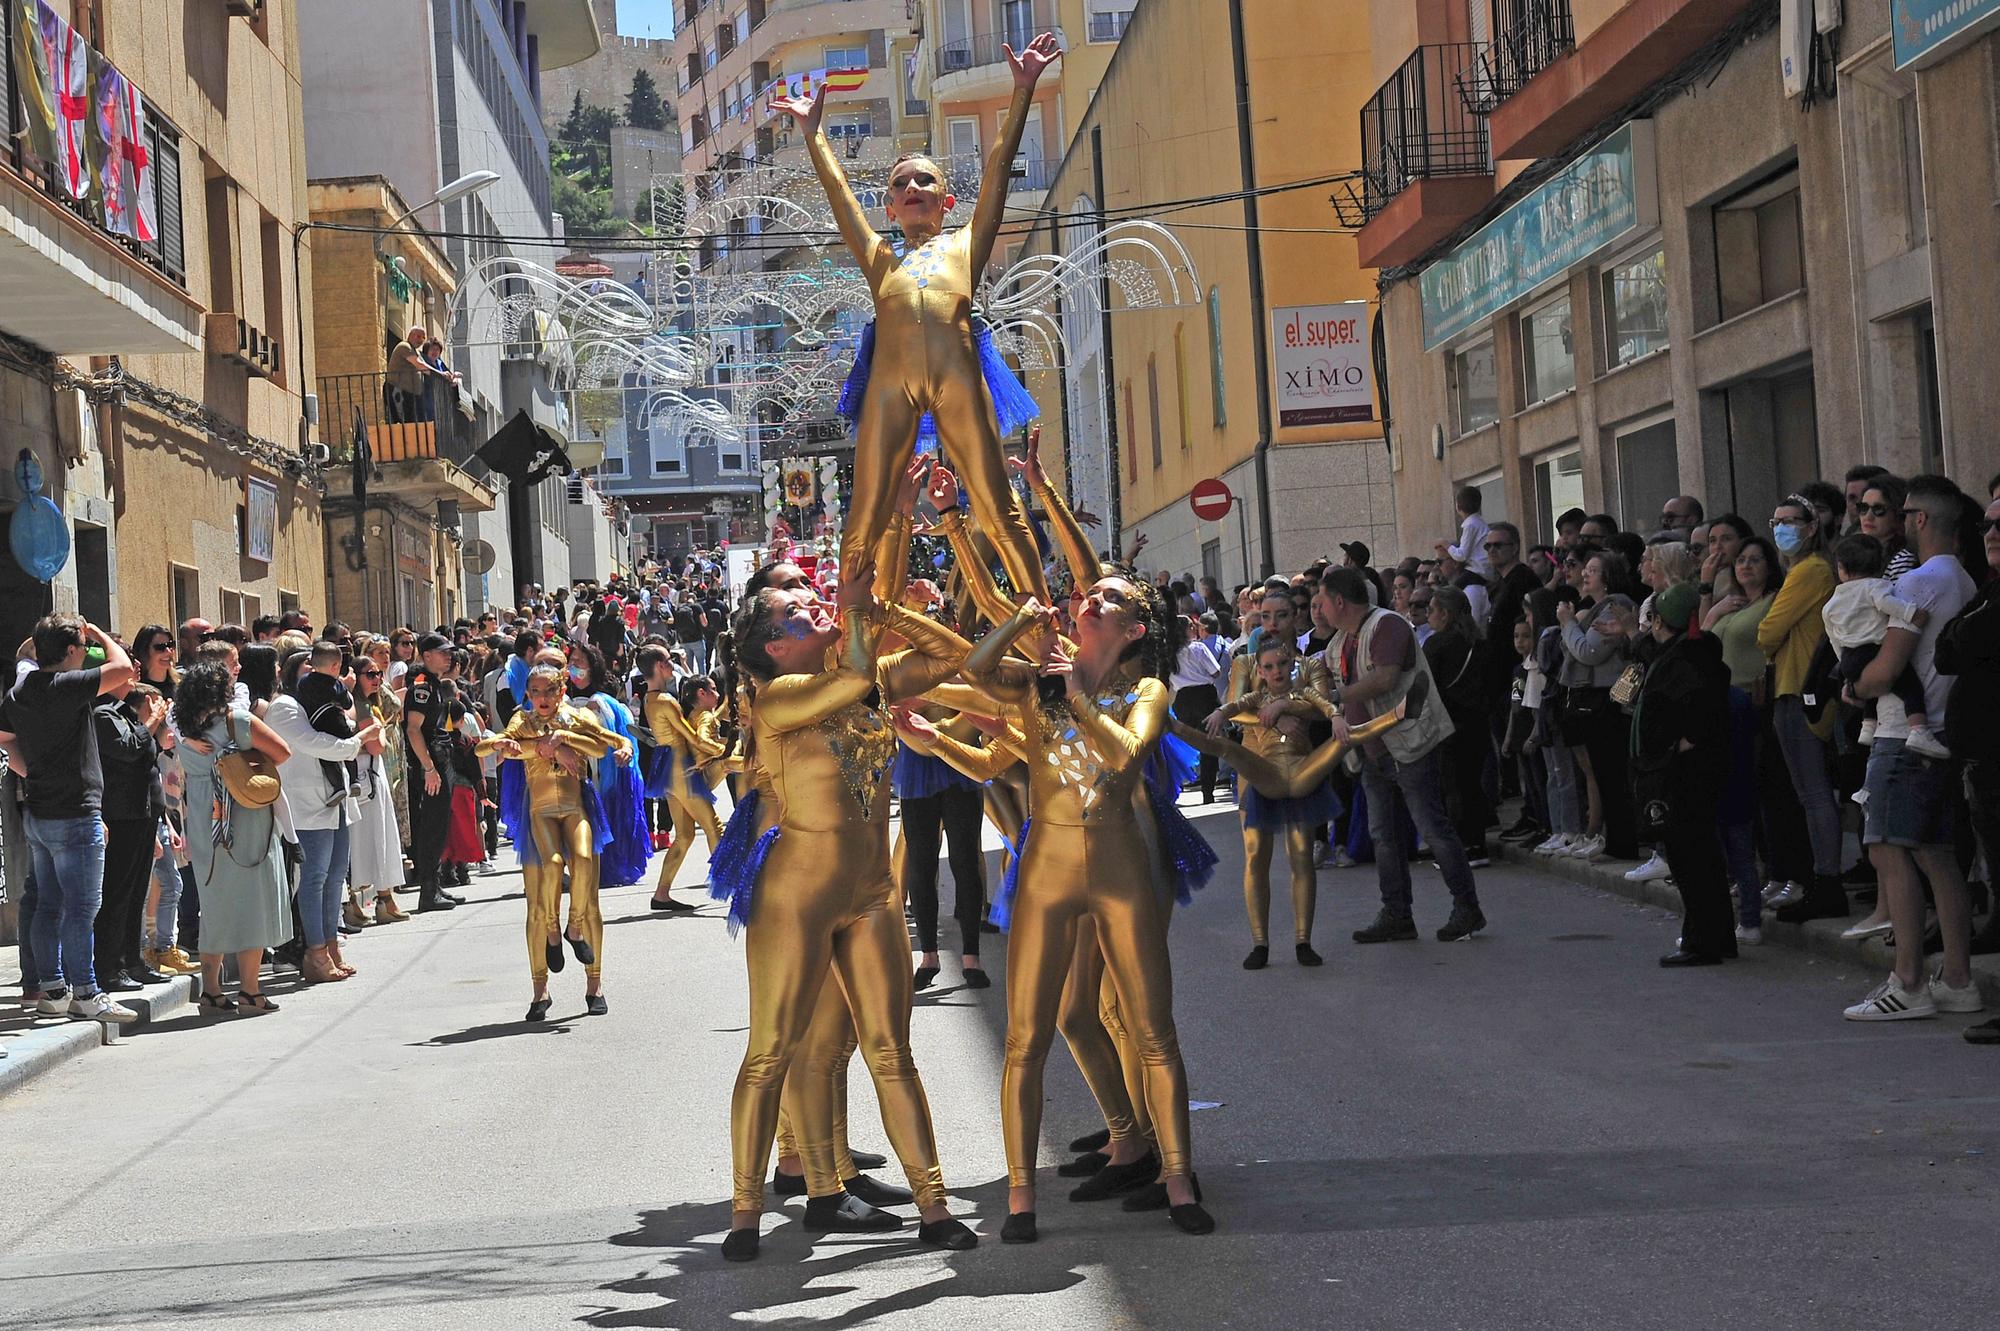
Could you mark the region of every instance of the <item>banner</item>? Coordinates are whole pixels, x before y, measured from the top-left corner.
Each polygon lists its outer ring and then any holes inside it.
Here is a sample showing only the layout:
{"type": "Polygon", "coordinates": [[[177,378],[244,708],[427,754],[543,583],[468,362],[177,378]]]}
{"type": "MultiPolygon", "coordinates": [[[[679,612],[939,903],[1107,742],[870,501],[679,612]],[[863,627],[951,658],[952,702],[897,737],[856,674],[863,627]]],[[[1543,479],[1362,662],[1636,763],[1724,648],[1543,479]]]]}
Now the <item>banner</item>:
{"type": "Polygon", "coordinates": [[[861,89],[867,81],[869,72],[866,68],[854,69],[833,69],[822,68],[779,77],[770,84],[766,101],[782,98],[811,96],[822,84],[832,93],[852,92],[861,89]]]}
{"type": "Polygon", "coordinates": [[[1901,70],[1933,64],[2000,25],[2000,0],[1891,0],[1890,21],[1896,68],[1901,70]]]}
{"type": "Polygon", "coordinates": [[[62,188],[75,201],[90,197],[90,173],[88,165],[87,129],[91,50],[86,42],[44,2],[39,5],[39,25],[51,80],[50,104],[54,109],[56,147],[49,160],[54,161],[62,188]]]}
{"type": "Polygon", "coordinates": [[[1272,368],[1280,428],[1373,421],[1376,409],[1368,303],[1362,301],[1299,307],[1280,307],[1273,309],[1272,368]]]}
{"type": "Polygon", "coordinates": [[[93,93],[88,120],[90,161],[101,219],[106,230],[142,242],[156,240],[151,160],[143,138],[144,104],[138,89],[110,62],[93,51],[91,55],[93,93]]]}
{"type": "Polygon", "coordinates": [[[782,462],[783,475],[784,502],[790,507],[801,508],[811,506],[816,500],[816,481],[811,461],[807,459],[789,459],[782,462]]]}
{"type": "Polygon", "coordinates": [[[57,120],[49,69],[50,49],[43,30],[43,15],[49,12],[43,0],[6,0],[14,11],[12,62],[15,88],[25,109],[23,128],[27,152],[44,161],[54,161],[58,151],[57,120]]]}
{"type": "Polygon", "coordinates": [[[246,492],[244,526],[244,554],[247,558],[268,564],[273,561],[275,552],[278,499],[278,490],[274,483],[249,475],[246,479],[246,492]]]}

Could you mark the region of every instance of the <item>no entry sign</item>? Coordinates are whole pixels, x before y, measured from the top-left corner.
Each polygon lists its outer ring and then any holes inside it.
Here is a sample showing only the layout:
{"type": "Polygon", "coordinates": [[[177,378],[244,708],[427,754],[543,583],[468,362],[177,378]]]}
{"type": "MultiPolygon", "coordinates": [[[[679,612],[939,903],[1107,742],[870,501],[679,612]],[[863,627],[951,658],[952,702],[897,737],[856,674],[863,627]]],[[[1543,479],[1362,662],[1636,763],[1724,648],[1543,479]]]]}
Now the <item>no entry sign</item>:
{"type": "Polygon", "coordinates": [[[1210,521],[1219,520],[1228,514],[1234,502],[1234,496],[1226,484],[1219,479],[1211,478],[1197,483],[1190,492],[1189,501],[1192,510],[1197,518],[1210,521]]]}

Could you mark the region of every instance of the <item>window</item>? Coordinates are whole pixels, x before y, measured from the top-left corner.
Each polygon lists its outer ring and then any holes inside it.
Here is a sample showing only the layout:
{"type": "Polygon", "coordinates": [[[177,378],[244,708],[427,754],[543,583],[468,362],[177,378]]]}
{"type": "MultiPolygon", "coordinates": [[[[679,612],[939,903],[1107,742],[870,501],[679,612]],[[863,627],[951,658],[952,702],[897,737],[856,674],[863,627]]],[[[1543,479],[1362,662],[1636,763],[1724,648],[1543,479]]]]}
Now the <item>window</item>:
{"type": "Polygon", "coordinates": [[[602,460],[597,470],[601,476],[612,478],[625,477],[627,464],[625,457],[607,455],[602,460]]]}
{"type": "Polygon", "coordinates": [[[968,168],[976,175],[980,147],[979,124],[977,118],[963,117],[953,117],[947,121],[948,151],[951,161],[944,165],[948,176],[954,167],[968,168]]]}
{"type": "Polygon", "coordinates": [[[845,46],[827,46],[824,51],[824,67],[830,70],[851,69],[865,69],[869,67],[868,51],[865,45],[849,47],[845,46]]]}
{"type": "Polygon", "coordinates": [[[652,469],[654,475],[686,475],[686,445],[684,437],[677,433],[671,434],[656,432],[653,437],[652,469]]]}
{"type": "Polygon", "coordinates": [[[1581,451],[1574,446],[1538,459],[1534,465],[1538,536],[1543,543],[1553,543],[1556,537],[1555,518],[1570,509],[1584,507],[1581,451]]]}
{"type": "Polygon", "coordinates": [[[741,472],[745,469],[746,455],[741,451],[731,451],[727,449],[718,449],[718,470],[724,472],[741,472]]]}
{"type": "Polygon", "coordinates": [[[1463,436],[1493,423],[1498,420],[1498,389],[1494,342],[1489,335],[1450,353],[1449,372],[1455,417],[1455,435],[1463,436]]]}
{"type": "Polygon", "coordinates": [[[1804,288],[1798,169],[1794,165],[1775,177],[1716,206],[1712,213],[1721,319],[1726,320],[1804,288]]]}
{"type": "Polygon", "coordinates": [[[1527,403],[1540,402],[1575,388],[1571,303],[1568,294],[1521,315],[1520,330],[1525,396],[1527,403]]]}
{"type": "Polygon", "coordinates": [[[280,589],[279,596],[279,613],[282,615],[300,610],[301,605],[299,594],[295,592],[280,589]]]}
{"type": "Polygon", "coordinates": [[[1132,18],[1132,4],[1127,0],[1091,0],[1088,16],[1088,41],[1095,43],[1115,42],[1122,38],[1132,18]]]}
{"type": "Polygon", "coordinates": [[[1186,453],[1191,447],[1188,396],[1186,382],[1185,345],[1184,325],[1177,323],[1174,336],[1175,378],[1175,388],[1180,448],[1186,453]]]}
{"type": "Polygon", "coordinates": [[[174,130],[158,118],[149,106],[145,126],[145,140],[154,167],[153,178],[156,195],[156,240],[140,244],[140,251],[178,283],[185,285],[185,270],[181,182],[180,137],[174,130]]]}
{"type": "Polygon", "coordinates": [[[1222,317],[1219,287],[1212,285],[1208,294],[1208,316],[1210,337],[1213,422],[1217,429],[1225,427],[1227,423],[1222,317]]]}
{"type": "Polygon", "coordinates": [[[1668,347],[1667,301],[1664,250],[1657,247],[1606,269],[1602,275],[1607,368],[1616,368],[1668,347]]]}
{"type": "Polygon", "coordinates": [[[1123,437],[1128,482],[1136,483],[1138,477],[1137,452],[1132,440],[1135,430],[1135,411],[1131,381],[1128,377],[1122,385],[1125,428],[1123,437]]]}
{"type": "Polygon", "coordinates": [[[1018,53],[1034,40],[1040,29],[1035,20],[1033,0],[1002,0],[1002,23],[1005,42],[1018,53]]]}
{"type": "Polygon", "coordinates": [[[176,625],[199,616],[201,612],[199,574],[194,569],[174,564],[171,568],[171,587],[175,621],[176,625]]]}
{"type": "Polygon", "coordinates": [[[223,589],[221,593],[221,608],[222,622],[240,625],[246,628],[261,612],[261,602],[259,597],[242,591],[223,589]]]}
{"type": "Polygon", "coordinates": [[[1668,415],[1622,431],[1615,440],[1619,490],[1619,518],[1626,527],[1644,527],[1654,521],[1664,503],[1681,492],[1674,419],[1668,415]]]}
{"type": "Polygon", "coordinates": [[[1481,516],[1490,523],[1511,520],[1512,515],[1509,511],[1503,473],[1497,470],[1468,479],[1463,483],[1479,491],[1481,498],[1481,516]]]}
{"type": "Polygon", "coordinates": [[[1147,365],[1152,466],[1156,471],[1163,466],[1160,396],[1156,357],[1149,355],[1147,365]]]}

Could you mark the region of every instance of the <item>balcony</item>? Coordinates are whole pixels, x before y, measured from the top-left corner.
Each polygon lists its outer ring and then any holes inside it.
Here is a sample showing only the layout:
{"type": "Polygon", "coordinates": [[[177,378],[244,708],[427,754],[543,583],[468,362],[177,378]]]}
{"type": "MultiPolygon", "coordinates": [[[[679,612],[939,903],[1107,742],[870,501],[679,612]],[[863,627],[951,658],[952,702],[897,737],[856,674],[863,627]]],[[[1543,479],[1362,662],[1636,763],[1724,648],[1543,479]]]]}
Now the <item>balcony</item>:
{"type": "MultiPolygon", "coordinates": [[[[1549,15],[1536,39],[1549,58],[1539,67],[1527,68],[1519,86],[1496,105],[1487,121],[1495,160],[1529,160],[1557,154],[1614,115],[1633,98],[1690,59],[1748,8],[1751,0],[1629,0],[1577,45],[1569,34],[1566,13],[1559,33],[1554,15],[1549,15]]],[[[1568,7],[1543,0],[1515,0],[1522,9],[1568,7]]]]}
{"type": "MultiPolygon", "coordinates": [[[[1013,78],[1004,47],[1018,51],[1042,31],[1053,31],[1059,46],[1066,52],[1070,46],[1062,28],[1040,22],[1022,27],[939,43],[934,54],[933,100],[945,101],[973,100],[1006,96],[1012,92],[1013,78]]],[[[1062,75],[1060,61],[1043,76],[1043,88],[1062,75]]]]}
{"type": "Polygon", "coordinates": [[[1490,110],[1522,90],[1531,79],[1573,49],[1575,42],[1570,0],[1498,0],[1495,38],[1481,55],[1484,88],[1491,99],[1490,110]]]}
{"type": "Polygon", "coordinates": [[[1363,223],[1357,235],[1362,267],[1396,267],[1413,260],[1475,215],[1492,197],[1494,182],[1485,121],[1474,110],[1486,94],[1480,47],[1473,44],[1420,46],[1363,107],[1361,114],[1362,164],[1359,201],[1363,223]]]}
{"type": "MultiPolygon", "coordinates": [[[[78,183],[83,199],[72,198],[55,161],[61,155],[49,129],[30,121],[21,60],[27,44],[15,45],[21,5],[0,5],[0,114],[6,133],[0,149],[0,330],[59,355],[187,353],[201,351],[207,338],[204,310],[185,290],[179,133],[148,105],[135,137],[112,147],[111,167],[90,172],[78,183]],[[116,201],[144,196],[138,207],[105,207],[107,176],[116,201]]],[[[46,88],[36,98],[48,103],[46,88]]]]}
{"type": "Polygon", "coordinates": [[[484,440],[474,436],[472,426],[454,410],[439,384],[428,404],[407,413],[392,412],[385,390],[387,376],[381,373],[326,376],[318,380],[323,425],[320,429],[331,451],[333,466],[351,466],[357,437],[365,437],[373,468],[368,480],[369,487],[421,506],[443,501],[456,502],[463,511],[488,512],[496,508],[497,498],[485,468],[473,455],[484,440]],[[400,414],[414,415],[421,419],[402,420],[400,414]]]}
{"type": "MultiPolygon", "coordinates": [[[[1019,204],[1025,195],[1045,193],[1050,186],[1059,164],[1056,160],[1016,155],[1009,177],[1009,198],[1019,204]]],[[[983,154],[958,154],[938,161],[963,209],[977,200],[983,180],[985,161],[983,154]]]]}

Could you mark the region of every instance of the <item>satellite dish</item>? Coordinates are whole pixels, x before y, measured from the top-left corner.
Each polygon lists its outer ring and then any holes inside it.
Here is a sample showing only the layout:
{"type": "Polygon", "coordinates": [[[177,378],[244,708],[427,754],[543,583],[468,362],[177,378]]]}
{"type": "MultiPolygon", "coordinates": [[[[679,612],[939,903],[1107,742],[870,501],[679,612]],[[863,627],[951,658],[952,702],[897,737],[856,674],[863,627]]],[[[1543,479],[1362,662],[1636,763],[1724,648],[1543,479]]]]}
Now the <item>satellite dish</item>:
{"type": "Polygon", "coordinates": [[[494,548],[491,543],[483,539],[476,539],[462,546],[461,559],[465,571],[478,575],[483,575],[492,569],[496,556],[494,548]]]}

